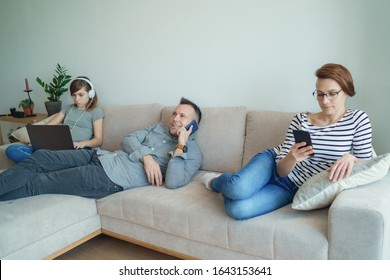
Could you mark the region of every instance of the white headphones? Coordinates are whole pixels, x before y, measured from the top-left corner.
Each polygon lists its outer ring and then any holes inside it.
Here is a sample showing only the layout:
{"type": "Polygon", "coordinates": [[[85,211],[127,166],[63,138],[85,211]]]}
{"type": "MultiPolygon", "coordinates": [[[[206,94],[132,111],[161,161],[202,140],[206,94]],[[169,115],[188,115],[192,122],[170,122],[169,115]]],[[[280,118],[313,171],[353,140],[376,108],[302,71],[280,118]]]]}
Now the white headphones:
{"type": "Polygon", "coordinates": [[[93,99],[94,98],[96,93],[95,92],[93,84],[87,79],[80,77],[78,77],[74,80],[81,80],[87,82],[90,86],[91,88],[88,93],[88,97],[91,99],[93,99]]]}

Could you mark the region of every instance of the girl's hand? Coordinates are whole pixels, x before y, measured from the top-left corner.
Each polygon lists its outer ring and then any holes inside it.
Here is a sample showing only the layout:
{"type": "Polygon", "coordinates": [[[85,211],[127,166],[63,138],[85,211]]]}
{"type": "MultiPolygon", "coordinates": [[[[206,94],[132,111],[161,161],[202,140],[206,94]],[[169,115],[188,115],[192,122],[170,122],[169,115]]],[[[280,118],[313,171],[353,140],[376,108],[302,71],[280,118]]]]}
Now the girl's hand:
{"type": "Polygon", "coordinates": [[[74,148],[77,149],[82,149],[86,147],[88,147],[87,144],[87,142],[85,141],[83,142],[73,142],[74,148]]]}
{"type": "Polygon", "coordinates": [[[336,161],[327,171],[329,172],[329,180],[335,182],[349,176],[351,173],[353,169],[356,159],[352,154],[344,154],[341,158],[336,161]]]}

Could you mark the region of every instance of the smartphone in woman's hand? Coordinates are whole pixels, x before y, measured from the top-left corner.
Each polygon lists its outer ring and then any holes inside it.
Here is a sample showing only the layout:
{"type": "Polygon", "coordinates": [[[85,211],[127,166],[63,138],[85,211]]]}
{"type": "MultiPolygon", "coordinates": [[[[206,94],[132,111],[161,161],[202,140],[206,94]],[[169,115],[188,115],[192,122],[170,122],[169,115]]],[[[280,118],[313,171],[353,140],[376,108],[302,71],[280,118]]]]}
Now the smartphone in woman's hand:
{"type": "MultiPolygon", "coordinates": [[[[312,146],[312,142],[311,140],[310,133],[306,131],[300,130],[293,130],[293,133],[295,140],[296,143],[304,142],[307,144],[303,147],[309,146],[312,146]]],[[[310,156],[314,156],[314,152],[313,154],[310,154],[310,156]]]]}

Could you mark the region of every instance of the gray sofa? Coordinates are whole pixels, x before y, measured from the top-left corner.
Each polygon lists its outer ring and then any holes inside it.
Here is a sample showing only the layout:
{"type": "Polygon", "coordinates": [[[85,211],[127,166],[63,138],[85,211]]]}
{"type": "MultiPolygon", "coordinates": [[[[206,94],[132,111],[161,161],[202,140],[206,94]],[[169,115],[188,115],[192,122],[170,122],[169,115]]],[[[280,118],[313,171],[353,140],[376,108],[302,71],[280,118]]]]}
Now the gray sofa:
{"type": "MultiPolygon", "coordinates": [[[[249,111],[243,107],[203,108],[204,117],[196,136],[203,153],[204,159],[201,169],[187,186],[176,190],[151,186],[125,191],[97,200],[65,195],[45,195],[4,202],[0,202],[0,259],[51,259],[99,234],[105,234],[186,259],[390,259],[390,175],[374,183],[341,192],[329,207],[317,210],[305,211],[294,210],[289,205],[268,214],[245,221],[237,221],[227,216],[223,209],[222,195],[207,191],[200,180],[204,172],[235,172],[257,152],[281,143],[293,113],[261,111],[249,111]]],[[[103,149],[117,150],[123,136],[133,131],[169,118],[173,107],[156,104],[141,105],[108,105],[103,107],[105,113],[103,149]]],[[[0,146],[0,169],[5,169],[11,165],[4,155],[5,146],[0,146]]]]}

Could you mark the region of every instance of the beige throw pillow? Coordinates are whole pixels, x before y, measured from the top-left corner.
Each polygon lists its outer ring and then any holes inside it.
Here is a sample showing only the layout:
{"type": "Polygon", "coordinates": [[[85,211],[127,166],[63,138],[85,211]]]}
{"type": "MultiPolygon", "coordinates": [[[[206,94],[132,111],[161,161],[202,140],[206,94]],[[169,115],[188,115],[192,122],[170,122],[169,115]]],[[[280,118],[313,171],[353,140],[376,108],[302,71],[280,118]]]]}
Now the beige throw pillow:
{"type": "Polygon", "coordinates": [[[303,210],[309,210],[321,208],[329,206],[340,192],[344,190],[363,185],[382,179],[388,172],[390,164],[390,153],[388,153],[369,160],[361,162],[355,164],[354,168],[350,176],[336,182],[333,182],[328,179],[328,172],[325,171],[317,174],[308,180],[300,187],[293,200],[292,205],[292,209],[303,210]]]}
{"type": "MultiPolygon", "coordinates": [[[[30,140],[28,135],[26,127],[22,127],[13,132],[11,135],[19,141],[25,144],[30,144],[30,140]]],[[[32,125],[40,125],[45,124],[52,119],[55,115],[55,114],[41,121],[35,123],[32,125]]]]}

